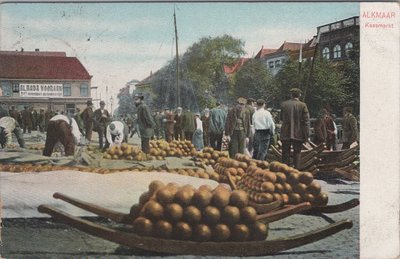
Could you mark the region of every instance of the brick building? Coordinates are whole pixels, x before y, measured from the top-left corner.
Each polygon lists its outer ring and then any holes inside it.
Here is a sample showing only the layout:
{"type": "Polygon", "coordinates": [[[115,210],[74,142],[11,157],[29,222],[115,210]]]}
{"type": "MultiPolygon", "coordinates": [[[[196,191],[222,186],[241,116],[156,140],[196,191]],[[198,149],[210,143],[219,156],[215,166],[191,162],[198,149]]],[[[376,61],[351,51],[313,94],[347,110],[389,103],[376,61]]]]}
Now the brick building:
{"type": "Polygon", "coordinates": [[[338,61],[344,60],[348,58],[348,52],[354,48],[355,42],[359,42],[360,33],[359,22],[359,16],[355,16],[350,18],[317,27],[317,32],[319,36],[319,52],[320,56],[329,60],[338,61]]]}
{"type": "Polygon", "coordinates": [[[0,103],[10,106],[15,105],[17,110],[22,110],[24,106],[33,106],[37,111],[41,108],[56,111],[72,113],[77,107],[82,108],[86,107],[86,102],[92,99],[90,91],[91,87],[91,76],[86,69],[76,57],[67,57],[65,52],[24,51],[0,51],[0,103]]]}

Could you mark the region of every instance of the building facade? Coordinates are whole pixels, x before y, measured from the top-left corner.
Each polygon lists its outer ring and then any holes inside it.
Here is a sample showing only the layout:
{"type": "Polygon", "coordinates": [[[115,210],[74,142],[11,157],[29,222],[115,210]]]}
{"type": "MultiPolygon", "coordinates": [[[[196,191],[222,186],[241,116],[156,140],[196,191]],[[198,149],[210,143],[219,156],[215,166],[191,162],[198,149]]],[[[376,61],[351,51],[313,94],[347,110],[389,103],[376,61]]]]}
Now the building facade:
{"type": "Polygon", "coordinates": [[[37,50],[35,51],[0,51],[0,102],[9,107],[15,106],[17,110],[22,110],[24,106],[31,106],[36,110],[42,109],[70,113],[74,113],[76,108],[82,108],[86,107],[86,102],[91,99],[91,76],[86,69],[76,57],[67,57],[65,52],[42,52],[37,50]]]}
{"type": "Polygon", "coordinates": [[[274,76],[277,74],[282,67],[288,60],[290,57],[290,53],[294,51],[299,51],[304,44],[300,43],[288,42],[285,41],[278,49],[267,49],[268,51],[267,50],[262,48],[255,57],[257,60],[257,58],[261,60],[272,74],[274,76]]]}
{"type": "Polygon", "coordinates": [[[324,25],[317,27],[317,29],[319,40],[319,52],[320,56],[326,59],[334,61],[340,61],[348,59],[348,55],[349,51],[353,49],[356,42],[358,43],[360,35],[359,20],[359,16],[355,16],[347,19],[324,25]]]}

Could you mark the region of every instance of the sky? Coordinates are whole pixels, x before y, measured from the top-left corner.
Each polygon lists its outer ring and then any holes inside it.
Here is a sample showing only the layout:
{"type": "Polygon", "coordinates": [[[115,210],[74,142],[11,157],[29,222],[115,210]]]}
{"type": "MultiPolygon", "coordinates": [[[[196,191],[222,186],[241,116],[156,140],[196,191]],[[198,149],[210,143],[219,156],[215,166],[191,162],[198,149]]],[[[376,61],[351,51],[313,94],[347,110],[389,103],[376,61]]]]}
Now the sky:
{"type": "MultiPolygon", "coordinates": [[[[359,3],[230,3],[58,3],[9,3],[0,5],[0,50],[18,50],[33,51],[38,48],[43,51],[64,51],[69,56],[77,57],[92,76],[92,86],[98,86],[97,98],[106,99],[108,108],[111,95],[115,99],[120,88],[133,79],[142,80],[169,62],[175,54],[173,13],[176,9],[179,50],[182,55],[186,49],[203,37],[214,37],[228,34],[245,42],[246,57],[252,57],[263,47],[268,48],[278,48],[284,41],[295,42],[303,42],[315,36],[318,26],[359,15],[359,3]]],[[[92,97],[96,98],[96,93],[92,91],[92,97]]]]}

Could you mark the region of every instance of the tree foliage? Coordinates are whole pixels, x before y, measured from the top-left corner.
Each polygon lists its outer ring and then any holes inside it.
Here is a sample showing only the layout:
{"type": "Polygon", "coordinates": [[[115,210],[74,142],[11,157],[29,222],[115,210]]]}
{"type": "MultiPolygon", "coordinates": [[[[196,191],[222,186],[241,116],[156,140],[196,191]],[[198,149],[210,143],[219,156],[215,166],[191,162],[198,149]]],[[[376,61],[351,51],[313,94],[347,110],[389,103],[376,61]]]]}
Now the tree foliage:
{"type": "Polygon", "coordinates": [[[251,59],[239,70],[235,76],[233,90],[233,94],[235,98],[242,97],[251,97],[255,99],[261,98],[268,102],[276,95],[276,91],[275,85],[273,81],[273,77],[271,73],[261,61],[257,59],[251,59]]]}
{"type": "Polygon", "coordinates": [[[306,102],[312,116],[316,116],[321,108],[327,108],[336,112],[340,110],[346,101],[346,94],[345,87],[346,79],[343,74],[343,71],[334,63],[318,57],[315,61],[312,74],[310,74],[311,65],[310,61],[303,63],[300,70],[298,62],[291,61],[287,62],[284,66],[278,73],[275,78],[275,83],[278,89],[275,101],[275,105],[289,98],[289,89],[295,87],[302,89],[305,95],[304,101],[306,102]]]}

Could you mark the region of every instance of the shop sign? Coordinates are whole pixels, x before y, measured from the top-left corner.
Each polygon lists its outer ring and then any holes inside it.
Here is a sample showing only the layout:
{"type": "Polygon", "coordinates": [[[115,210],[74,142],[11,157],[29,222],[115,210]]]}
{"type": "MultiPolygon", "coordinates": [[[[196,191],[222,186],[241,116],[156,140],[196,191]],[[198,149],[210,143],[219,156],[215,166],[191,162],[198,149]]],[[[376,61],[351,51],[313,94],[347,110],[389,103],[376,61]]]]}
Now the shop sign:
{"type": "Polygon", "coordinates": [[[63,97],[63,85],[61,84],[20,84],[20,90],[19,88],[20,97],[63,97]]]}

